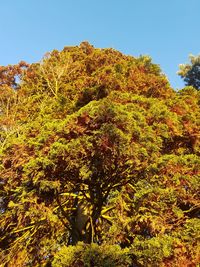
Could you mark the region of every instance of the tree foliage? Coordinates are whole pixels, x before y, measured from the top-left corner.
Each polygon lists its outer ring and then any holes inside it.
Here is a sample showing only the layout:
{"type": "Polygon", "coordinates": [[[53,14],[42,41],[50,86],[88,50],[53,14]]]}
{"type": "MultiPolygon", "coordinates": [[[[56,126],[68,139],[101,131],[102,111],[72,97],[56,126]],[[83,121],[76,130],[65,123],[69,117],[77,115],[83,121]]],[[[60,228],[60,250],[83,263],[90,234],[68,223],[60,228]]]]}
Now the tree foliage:
{"type": "Polygon", "coordinates": [[[190,60],[190,64],[182,64],[180,65],[180,69],[178,73],[183,79],[186,85],[189,86],[193,86],[195,89],[200,90],[200,55],[195,56],[191,55],[189,56],[190,60]]]}
{"type": "Polygon", "coordinates": [[[191,87],[187,87],[177,93],[173,90],[158,65],[153,64],[150,57],[144,56],[137,58],[124,55],[112,49],[98,49],[85,42],[75,47],[66,47],[60,52],[55,50],[45,55],[42,61],[38,63],[18,65],[17,71],[9,71],[17,67],[2,67],[5,71],[0,85],[1,95],[1,112],[0,116],[1,128],[0,136],[1,150],[0,181],[0,255],[2,266],[162,266],[197,266],[200,255],[199,249],[200,211],[199,192],[200,164],[199,153],[200,149],[199,122],[199,92],[191,87]],[[20,81],[15,85],[15,77],[19,73],[20,81]]]}

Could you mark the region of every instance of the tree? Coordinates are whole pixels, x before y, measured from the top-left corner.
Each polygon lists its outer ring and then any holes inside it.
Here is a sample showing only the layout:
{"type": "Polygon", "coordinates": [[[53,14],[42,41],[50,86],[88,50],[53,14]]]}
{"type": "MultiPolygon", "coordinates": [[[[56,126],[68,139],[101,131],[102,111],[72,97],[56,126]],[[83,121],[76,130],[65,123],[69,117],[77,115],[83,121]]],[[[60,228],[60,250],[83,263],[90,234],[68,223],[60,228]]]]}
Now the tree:
{"type": "Polygon", "coordinates": [[[0,164],[0,237],[1,261],[4,266],[105,266],[181,266],[190,263],[194,265],[198,263],[199,201],[198,189],[199,179],[199,153],[200,149],[199,126],[199,92],[191,87],[187,87],[178,93],[173,90],[158,65],[153,64],[150,58],[145,56],[137,58],[126,56],[112,49],[97,49],[85,42],[78,47],[65,47],[62,51],[51,51],[41,62],[32,64],[23,71],[18,88],[14,91],[16,99],[11,106],[13,112],[1,112],[1,125],[12,119],[13,123],[9,134],[2,133],[0,164]]]}
{"type": "Polygon", "coordinates": [[[190,64],[182,64],[179,66],[180,70],[179,69],[178,73],[183,79],[187,86],[192,86],[198,90],[200,89],[200,55],[195,56],[191,55],[189,56],[190,60],[190,64]]]}

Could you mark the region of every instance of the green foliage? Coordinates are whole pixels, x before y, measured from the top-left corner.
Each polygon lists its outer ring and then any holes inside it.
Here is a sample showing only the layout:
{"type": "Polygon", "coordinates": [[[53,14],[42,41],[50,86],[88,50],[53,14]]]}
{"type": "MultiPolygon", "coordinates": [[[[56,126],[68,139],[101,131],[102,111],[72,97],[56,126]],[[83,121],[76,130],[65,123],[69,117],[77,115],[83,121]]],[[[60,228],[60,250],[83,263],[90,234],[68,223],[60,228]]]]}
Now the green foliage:
{"type": "Polygon", "coordinates": [[[131,260],[128,254],[129,249],[122,249],[116,245],[113,246],[109,245],[105,245],[99,246],[96,244],[87,245],[83,243],[79,243],[75,246],[65,246],[60,249],[55,256],[52,265],[54,267],[58,267],[64,266],[62,267],[79,266],[88,267],[92,266],[99,267],[123,267],[130,266],[131,260]]]}
{"type": "Polygon", "coordinates": [[[200,55],[195,56],[191,55],[189,56],[190,62],[190,64],[182,64],[178,67],[180,67],[180,69],[178,73],[184,81],[187,86],[192,86],[196,89],[199,90],[200,88],[200,55]]]}
{"type": "Polygon", "coordinates": [[[173,237],[166,235],[158,235],[149,239],[145,239],[141,237],[137,237],[134,241],[134,242],[131,248],[131,252],[135,254],[137,258],[139,263],[143,266],[162,266],[163,259],[172,257],[173,256],[173,252],[174,246],[173,244],[177,242],[177,239],[173,237]]]}
{"type": "Polygon", "coordinates": [[[164,266],[196,266],[199,261],[199,217],[200,213],[199,196],[200,161],[199,157],[200,145],[199,127],[200,123],[199,111],[200,93],[192,87],[187,87],[178,92],[173,91],[159,66],[152,63],[151,58],[147,56],[136,58],[124,55],[112,49],[97,49],[85,42],[75,47],[66,47],[60,52],[55,50],[47,54],[41,62],[28,65],[24,63],[20,65],[0,68],[0,100],[1,106],[0,125],[0,258],[2,266],[164,266]],[[20,82],[16,86],[15,75],[20,76],[20,82]]]}

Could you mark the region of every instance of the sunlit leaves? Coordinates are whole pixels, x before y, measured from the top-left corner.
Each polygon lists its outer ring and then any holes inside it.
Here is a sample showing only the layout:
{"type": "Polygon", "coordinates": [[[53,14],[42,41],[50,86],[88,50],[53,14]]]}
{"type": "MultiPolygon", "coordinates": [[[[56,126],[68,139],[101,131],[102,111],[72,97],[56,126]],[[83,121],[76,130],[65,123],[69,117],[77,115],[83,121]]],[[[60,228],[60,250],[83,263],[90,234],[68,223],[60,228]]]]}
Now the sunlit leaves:
{"type": "Polygon", "coordinates": [[[29,65],[3,67],[0,71],[1,90],[0,97],[1,110],[0,119],[1,126],[0,205],[1,218],[0,237],[1,261],[9,266],[46,266],[51,263],[55,266],[87,266],[94,263],[101,266],[182,266],[190,263],[194,265],[198,262],[198,239],[200,210],[199,203],[199,171],[200,167],[199,154],[199,92],[190,86],[178,92],[173,91],[158,65],[152,63],[151,58],[147,56],[136,58],[124,55],[112,49],[96,49],[85,41],[80,46],[64,48],[61,52],[55,50],[45,56],[41,62],[29,65]],[[16,88],[16,75],[21,78],[16,88]]]}

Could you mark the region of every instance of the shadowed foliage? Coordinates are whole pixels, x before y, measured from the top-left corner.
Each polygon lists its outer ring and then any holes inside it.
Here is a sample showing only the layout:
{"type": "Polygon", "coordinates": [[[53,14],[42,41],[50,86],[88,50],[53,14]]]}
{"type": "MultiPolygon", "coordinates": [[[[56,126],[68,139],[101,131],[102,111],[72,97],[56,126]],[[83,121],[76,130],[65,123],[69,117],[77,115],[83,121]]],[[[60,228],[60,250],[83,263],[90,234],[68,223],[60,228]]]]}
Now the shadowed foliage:
{"type": "Polygon", "coordinates": [[[181,64],[178,73],[184,81],[187,86],[193,86],[195,89],[200,90],[200,55],[195,56],[191,55],[190,56],[190,64],[181,64]]]}

